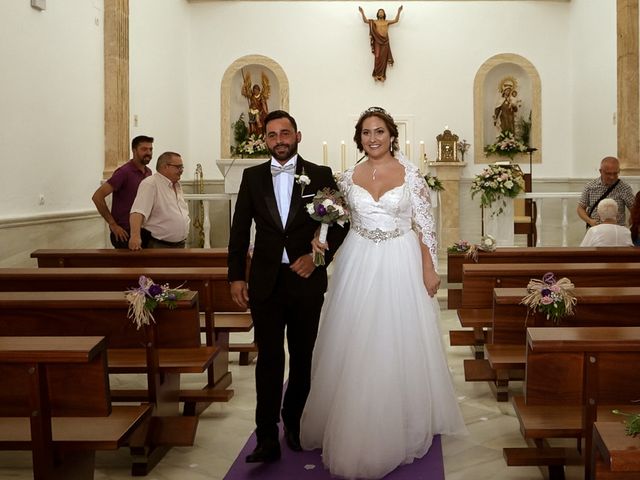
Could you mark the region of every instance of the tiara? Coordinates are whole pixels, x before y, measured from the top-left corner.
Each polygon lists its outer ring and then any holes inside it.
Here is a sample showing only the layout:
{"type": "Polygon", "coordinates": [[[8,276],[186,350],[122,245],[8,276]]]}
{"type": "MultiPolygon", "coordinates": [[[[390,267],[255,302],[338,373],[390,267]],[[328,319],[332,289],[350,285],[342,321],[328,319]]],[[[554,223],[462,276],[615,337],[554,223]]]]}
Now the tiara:
{"type": "Polygon", "coordinates": [[[362,116],[369,113],[381,113],[385,115],[389,115],[386,111],[386,110],[380,107],[375,106],[371,106],[373,107],[370,107],[361,113],[361,117],[362,116]]]}

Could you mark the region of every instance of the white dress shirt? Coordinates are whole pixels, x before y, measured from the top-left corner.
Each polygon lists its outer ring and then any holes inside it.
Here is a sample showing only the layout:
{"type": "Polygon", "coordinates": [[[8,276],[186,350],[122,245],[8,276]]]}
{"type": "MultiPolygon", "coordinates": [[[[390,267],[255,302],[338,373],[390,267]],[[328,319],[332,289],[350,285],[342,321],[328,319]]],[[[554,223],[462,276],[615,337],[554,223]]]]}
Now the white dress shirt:
{"type": "MultiPolygon", "coordinates": [[[[294,175],[284,172],[272,178],[274,191],[281,220],[283,227],[285,227],[289,213],[290,206],[294,181],[294,175]]],[[[295,167],[297,163],[297,153],[282,166],[293,164],[295,167]]],[[[287,249],[283,249],[282,259],[282,263],[290,263],[286,250],[287,249]]],[[[271,164],[280,167],[280,163],[272,157],[271,160],[271,164]]]]}
{"type": "Polygon", "coordinates": [[[154,238],[170,242],[180,242],[187,238],[190,222],[188,208],[179,181],[174,185],[171,180],[158,172],[144,179],[139,185],[137,194],[131,209],[132,213],[141,213],[144,217],[142,227],[149,231],[154,238]]]}
{"type": "Polygon", "coordinates": [[[588,229],[580,246],[585,247],[627,246],[632,246],[633,244],[629,228],[615,224],[610,224],[604,223],[592,227],[588,229]]]}

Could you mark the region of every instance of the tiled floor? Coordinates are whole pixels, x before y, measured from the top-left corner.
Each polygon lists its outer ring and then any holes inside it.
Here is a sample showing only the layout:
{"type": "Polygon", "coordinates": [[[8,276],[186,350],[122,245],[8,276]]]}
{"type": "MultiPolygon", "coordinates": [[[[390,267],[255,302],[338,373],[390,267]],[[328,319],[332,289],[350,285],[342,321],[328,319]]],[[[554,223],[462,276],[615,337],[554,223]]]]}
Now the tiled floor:
{"type": "MultiPolygon", "coordinates": [[[[448,330],[459,327],[454,311],[443,310],[442,314],[441,329],[450,367],[459,397],[459,402],[470,433],[466,438],[443,438],[446,476],[447,480],[460,480],[541,479],[542,475],[536,467],[507,467],[502,457],[502,448],[508,446],[526,446],[520,434],[517,420],[509,403],[496,403],[486,383],[468,383],[464,382],[463,359],[472,357],[468,347],[448,347],[448,330]]],[[[195,446],[190,448],[173,448],[148,476],[148,480],[183,480],[222,479],[253,429],[254,399],[253,366],[238,366],[236,357],[232,354],[233,360],[231,367],[235,397],[228,403],[214,404],[201,416],[195,446]]],[[[97,456],[97,469],[94,480],[121,480],[130,478],[128,451],[123,449],[117,452],[99,452],[97,456]]],[[[0,452],[0,479],[26,480],[32,478],[29,454],[24,452],[0,452]]],[[[581,468],[568,469],[567,480],[576,480],[582,477],[581,468]]],[[[201,378],[197,376],[187,377],[183,383],[201,384],[201,378]]],[[[522,385],[514,384],[515,390],[522,385]]],[[[121,378],[114,378],[115,383],[121,378]]]]}

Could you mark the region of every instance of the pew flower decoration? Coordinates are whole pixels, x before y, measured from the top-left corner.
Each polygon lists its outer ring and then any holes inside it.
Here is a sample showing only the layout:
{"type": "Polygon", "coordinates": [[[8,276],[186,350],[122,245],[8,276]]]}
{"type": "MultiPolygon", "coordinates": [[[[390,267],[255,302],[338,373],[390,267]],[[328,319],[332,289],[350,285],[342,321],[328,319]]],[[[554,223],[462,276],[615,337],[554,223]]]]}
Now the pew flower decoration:
{"type": "Polygon", "coordinates": [[[450,253],[466,253],[471,247],[470,243],[468,241],[464,240],[460,240],[456,242],[451,246],[447,248],[447,252],[450,253]]]}
{"type": "Polygon", "coordinates": [[[438,177],[429,173],[427,173],[424,177],[425,180],[427,184],[430,189],[436,192],[445,190],[444,189],[444,187],[442,183],[438,178],[438,177]]]}
{"type": "Polygon", "coordinates": [[[573,293],[574,285],[566,276],[556,281],[553,273],[549,272],[543,276],[542,280],[536,279],[531,279],[527,287],[528,294],[521,300],[521,304],[528,306],[530,311],[542,313],[556,325],[562,317],[574,314],[574,307],[578,301],[573,293]]]}
{"type": "Polygon", "coordinates": [[[466,253],[466,257],[471,259],[477,263],[478,259],[478,252],[481,251],[487,252],[491,252],[495,251],[497,244],[495,239],[492,235],[488,234],[481,237],[480,243],[478,244],[471,245],[469,249],[466,253]]]}
{"type": "Polygon", "coordinates": [[[499,209],[491,215],[497,215],[501,214],[506,206],[505,197],[513,198],[519,195],[525,188],[524,179],[521,170],[511,165],[501,165],[496,163],[488,166],[479,174],[475,176],[471,186],[471,197],[475,198],[476,195],[480,194],[480,203],[482,207],[491,208],[494,203],[501,202],[499,209]]]}
{"type": "Polygon", "coordinates": [[[630,436],[635,437],[640,433],[640,413],[631,413],[623,412],[617,409],[613,409],[612,413],[626,417],[626,420],[624,421],[625,427],[625,431],[626,435],[630,436]]]}
{"type": "MultiPolygon", "coordinates": [[[[343,196],[340,192],[329,188],[324,188],[316,193],[311,202],[306,205],[307,211],[311,218],[320,222],[320,228],[319,239],[320,243],[326,243],[326,238],[329,226],[336,223],[342,227],[349,219],[349,211],[343,196]]],[[[325,265],[324,252],[315,252],[313,256],[315,266],[325,265]]]]}
{"type": "Polygon", "coordinates": [[[127,317],[133,320],[139,330],[144,325],[148,325],[155,320],[152,313],[157,306],[161,304],[165,304],[171,309],[176,307],[176,301],[188,290],[180,288],[172,289],[167,284],[162,285],[154,283],[151,278],[143,275],[139,277],[139,286],[128,290],[125,294],[125,298],[129,303],[127,317]]]}

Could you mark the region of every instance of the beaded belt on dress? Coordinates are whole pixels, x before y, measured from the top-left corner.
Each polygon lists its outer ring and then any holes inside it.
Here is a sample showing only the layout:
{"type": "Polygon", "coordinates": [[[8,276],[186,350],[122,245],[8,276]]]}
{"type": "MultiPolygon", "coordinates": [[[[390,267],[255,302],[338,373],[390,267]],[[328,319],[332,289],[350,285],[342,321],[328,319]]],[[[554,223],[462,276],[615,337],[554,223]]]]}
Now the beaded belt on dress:
{"type": "Polygon", "coordinates": [[[399,228],[389,231],[384,231],[377,228],[374,230],[370,230],[356,225],[352,225],[351,228],[353,230],[361,236],[367,239],[371,240],[377,244],[383,241],[399,237],[404,234],[399,228]]]}

